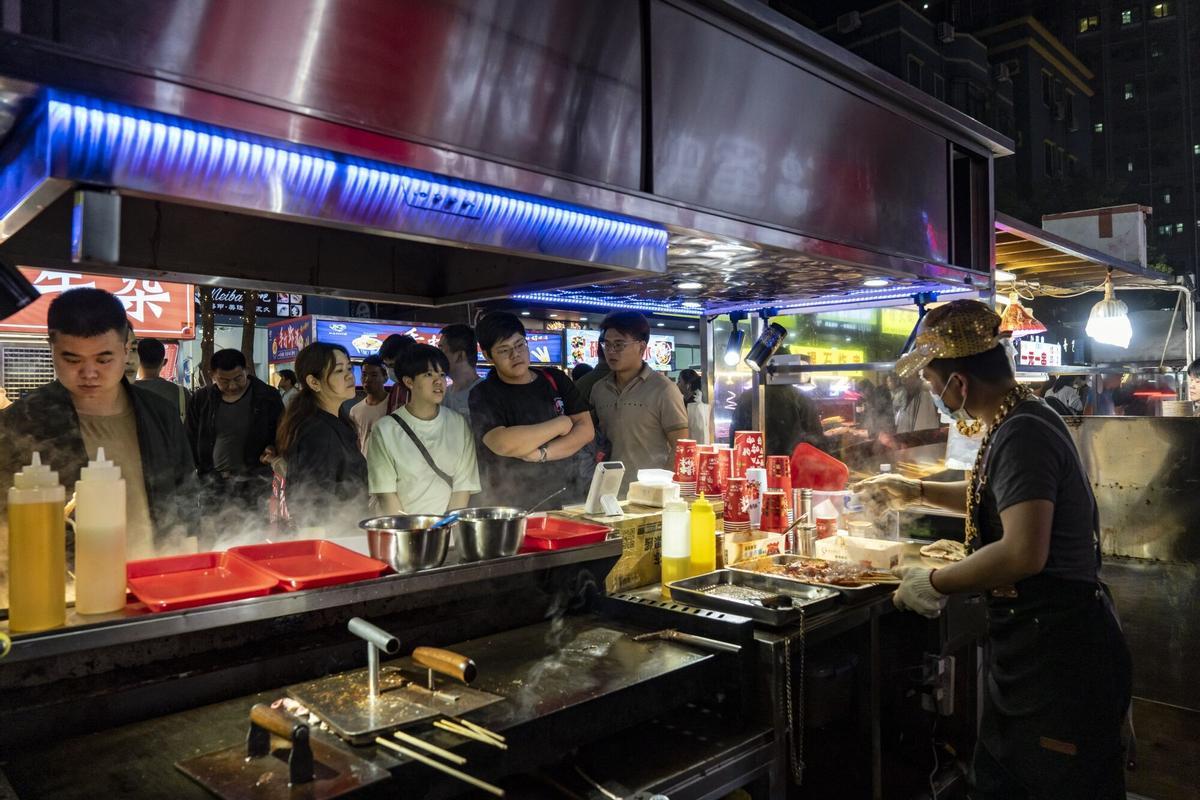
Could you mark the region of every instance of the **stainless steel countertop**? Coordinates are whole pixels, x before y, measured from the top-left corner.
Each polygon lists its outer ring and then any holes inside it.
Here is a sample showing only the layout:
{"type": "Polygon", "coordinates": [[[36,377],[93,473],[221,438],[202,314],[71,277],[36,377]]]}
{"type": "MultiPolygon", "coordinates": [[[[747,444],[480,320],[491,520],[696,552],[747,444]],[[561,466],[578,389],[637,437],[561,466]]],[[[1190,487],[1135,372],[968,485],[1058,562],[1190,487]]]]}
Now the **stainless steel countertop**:
{"type": "MultiPolygon", "coordinates": [[[[599,559],[619,557],[622,545],[620,539],[610,539],[604,542],[582,547],[525,554],[477,562],[452,564],[408,575],[390,575],[366,581],[295,592],[287,592],[174,612],[150,613],[142,604],[130,604],[123,611],[110,614],[85,616],[69,611],[66,626],[38,633],[13,635],[12,651],[0,664],[9,664],[91,649],[127,644],[244,623],[265,620],[397,596],[443,590],[470,583],[522,574],[599,559]]],[[[0,630],[7,632],[6,621],[0,624],[0,630]]]]}

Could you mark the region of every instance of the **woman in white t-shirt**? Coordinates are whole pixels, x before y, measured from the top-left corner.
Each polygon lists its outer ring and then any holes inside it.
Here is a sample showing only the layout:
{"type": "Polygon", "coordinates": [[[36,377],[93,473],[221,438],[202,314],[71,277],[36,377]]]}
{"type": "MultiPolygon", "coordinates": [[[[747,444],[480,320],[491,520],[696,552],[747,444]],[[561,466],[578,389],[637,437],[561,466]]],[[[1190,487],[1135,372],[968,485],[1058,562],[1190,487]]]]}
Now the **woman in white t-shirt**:
{"type": "Polygon", "coordinates": [[[689,368],[681,371],[677,381],[677,385],[684,398],[688,417],[690,439],[694,439],[698,444],[710,444],[712,440],[710,425],[710,405],[703,402],[702,383],[702,377],[694,370],[689,368]]]}
{"type": "Polygon", "coordinates": [[[405,405],[376,422],[371,432],[368,452],[369,490],[381,514],[408,514],[441,515],[452,509],[466,507],[470,495],[480,490],[474,439],[465,416],[442,406],[446,393],[446,374],[450,367],[445,356],[437,347],[420,344],[409,348],[395,365],[396,376],[408,391],[409,399],[405,405]]]}

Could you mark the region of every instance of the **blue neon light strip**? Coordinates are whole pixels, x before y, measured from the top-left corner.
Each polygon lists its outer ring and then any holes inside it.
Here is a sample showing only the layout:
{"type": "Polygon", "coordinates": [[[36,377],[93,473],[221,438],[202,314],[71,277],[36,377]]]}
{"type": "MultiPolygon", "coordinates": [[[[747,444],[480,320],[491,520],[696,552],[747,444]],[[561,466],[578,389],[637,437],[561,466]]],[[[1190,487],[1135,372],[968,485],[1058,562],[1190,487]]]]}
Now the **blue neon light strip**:
{"type": "Polygon", "coordinates": [[[662,303],[651,300],[643,300],[630,296],[613,296],[564,290],[557,292],[540,292],[516,293],[510,296],[514,300],[542,304],[549,306],[573,306],[617,310],[631,310],[650,313],[664,313],[692,317],[699,317],[702,309],[684,308],[677,304],[662,303]]]}
{"type": "Polygon", "coordinates": [[[911,299],[915,294],[931,292],[940,296],[970,293],[977,293],[982,287],[955,286],[942,284],[922,284],[899,287],[885,291],[881,290],[861,291],[833,297],[829,296],[791,303],[779,310],[779,315],[806,313],[806,309],[817,307],[826,307],[842,305],[857,305],[874,302],[879,303],[898,300],[911,299]]]}
{"type": "Polygon", "coordinates": [[[274,214],[351,224],[578,261],[662,271],[666,263],[667,230],[651,224],[545,199],[325,150],[304,147],[210,125],[92,99],[49,92],[48,101],[51,157],[59,177],[274,214]]]}

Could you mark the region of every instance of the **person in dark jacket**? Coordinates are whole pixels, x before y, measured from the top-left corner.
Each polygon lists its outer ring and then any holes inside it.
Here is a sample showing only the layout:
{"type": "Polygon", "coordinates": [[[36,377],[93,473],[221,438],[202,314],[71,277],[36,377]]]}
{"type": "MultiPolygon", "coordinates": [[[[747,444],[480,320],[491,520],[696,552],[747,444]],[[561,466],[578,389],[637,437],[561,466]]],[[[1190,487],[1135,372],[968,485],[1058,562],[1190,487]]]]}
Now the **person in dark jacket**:
{"type": "Polygon", "coordinates": [[[210,360],[213,383],[195,393],[188,407],[186,426],[199,475],[215,507],[229,508],[231,499],[239,511],[252,510],[265,516],[265,503],[270,493],[272,476],[270,467],[261,460],[275,444],[276,433],[284,408],[279,392],[247,371],[245,356],[238,350],[226,349],[214,353],[210,360]]]}
{"type": "Polygon", "coordinates": [[[279,428],[280,455],[286,460],[285,503],[293,528],[320,528],[323,536],[356,530],[357,523],[367,515],[367,464],[358,444],[357,433],[352,422],[341,410],[343,403],[355,395],[355,378],[347,351],[339,345],[313,343],[301,350],[297,357],[298,393],[289,405],[279,428]]]}
{"type": "Polygon", "coordinates": [[[164,554],[167,541],[193,533],[189,527],[195,517],[192,456],[177,407],[150,392],[132,385],[124,378],[128,323],[122,303],[113,295],[100,289],[82,288],[62,293],[51,303],[46,317],[57,379],[23,396],[0,416],[0,515],[14,476],[38,451],[44,464],[57,471],[69,497],[82,469],[102,446],[108,458],[119,467],[126,484],[127,556],[134,559],[164,554]]]}
{"type": "MultiPolygon", "coordinates": [[[[765,401],[765,444],[768,455],[791,456],[796,446],[804,441],[823,450],[828,448],[823,432],[820,416],[815,404],[805,395],[791,385],[772,384],[764,387],[765,401]]],[[[740,430],[753,430],[752,408],[753,390],[748,390],[738,395],[729,436],[729,444],[733,445],[735,433],[740,430]]]]}

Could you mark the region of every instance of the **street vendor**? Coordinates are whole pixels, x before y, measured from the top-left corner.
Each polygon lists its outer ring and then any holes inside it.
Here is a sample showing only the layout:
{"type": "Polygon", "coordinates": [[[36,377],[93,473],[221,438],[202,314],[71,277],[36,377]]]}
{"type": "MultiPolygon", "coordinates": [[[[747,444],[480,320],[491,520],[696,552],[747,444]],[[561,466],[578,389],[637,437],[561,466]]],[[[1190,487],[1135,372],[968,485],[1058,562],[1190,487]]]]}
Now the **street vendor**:
{"type": "Polygon", "coordinates": [[[1124,798],[1125,757],[1121,734],[1131,695],[1131,659],[1107,589],[1100,581],[1099,519],[1088,478],[1064,422],[1045,403],[1015,381],[1013,365],[998,333],[1000,318],[984,303],[962,300],[940,306],[924,318],[913,348],[896,365],[901,377],[921,375],[928,382],[938,409],[954,419],[963,433],[986,431],[969,482],[926,482],[893,475],[876,476],[853,487],[872,505],[896,508],[918,503],[966,512],[966,559],[934,571],[922,566],[903,566],[894,600],[897,607],[935,618],[951,593],[986,593],[989,606],[989,638],[986,689],[973,770],[976,800],[1034,798],[1124,798]]]}

